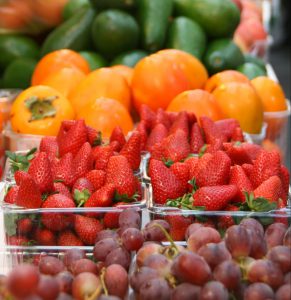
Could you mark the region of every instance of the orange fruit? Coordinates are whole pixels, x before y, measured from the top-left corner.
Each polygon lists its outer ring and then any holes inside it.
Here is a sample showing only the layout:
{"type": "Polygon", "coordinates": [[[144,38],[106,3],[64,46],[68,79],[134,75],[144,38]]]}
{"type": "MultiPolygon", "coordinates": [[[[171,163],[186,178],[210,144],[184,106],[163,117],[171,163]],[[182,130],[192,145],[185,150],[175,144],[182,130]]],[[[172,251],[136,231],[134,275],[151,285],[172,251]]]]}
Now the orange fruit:
{"type": "Polygon", "coordinates": [[[252,82],[251,83],[260,97],[263,103],[263,107],[265,112],[268,112],[283,111],[287,109],[286,98],[282,88],[280,84],[269,78],[265,76],[259,76],[250,81],[252,82]]]}
{"type": "Polygon", "coordinates": [[[242,129],[247,133],[256,134],[260,133],[262,127],[263,119],[263,107],[262,102],[260,98],[252,86],[248,84],[239,82],[231,82],[220,85],[212,92],[219,106],[224,118],[234,118],[238,120],[242,129]]]}
{"type": "Polygon", "coordinates": [[[57,134],[62,121],[68,119],[74,119],[74,111],[69,101],[60,93],[51,87],[43,86],[35,86],[27,89],[20,93],[13,103],[11,110],[11,124],[14,131],[20,133],[42,135],[48,135],[52,136],[57,134]]]}
{"type": "Polygon", "coordinates": [[[77,115],[77,119],[84,119],[87,125],[91,126],[97,130],[101,130],[103,137],[110,137],[111,133],[115,126],[120,126],[125,134],[126,134],[133,129],[133,122],[131,117],[129,113],[125,107],[119,102],[113,99],[101,97],[94,100],[88,105],[79,111],[77,115]]]}
{"type": "Polygon", "coordinates": [[[82,71],[86,74],[90,72],[90,68],[86,60],[78,53],[72,50],[66,49],[60,49],[62,50],[57,50],[50,53],[46,55],[39,61],[34,70],[32,77],[32,85],[37,85],[41,84],[47,77],[53,74],[63,68],[68,67],[74,67],[82,71]]]}
{"type": "Polygon", "coordinates": [[[129,86],[131,85],[132,78],[133,74],[133,68],[127,67],[129,66],[121,65],[116,65],[111,67],[111,69],[112,69],[121,75],[125,78],[129,86]]]}
{"type": "Polygon", "coordinates": [[[61,93],[66,97],[68,97],[71,91],[78,85],[80,81],[86,77],[86,75],[80,70],[76,68],[64,68],[57,71],[46,78],[42,83],[42,85],[49,86],[55,89],[61,93]]]}
{"type": "Polygon", "coordinates": [[[98,98],[102,97],[114,99],[122,104],[126,109],[130,109],[130,100],[131,96],[130,89],[124,77],[117,72],[110,68],[101,68],[92,72],[83,79],[70,94],[69,98],[76,112],[80,110],[91,102],[98,98]]]}
{"type": "Polygon", "coordinates": [[[243,74],[237,71],[233,70],[227,70],[220,72],[213,75],[208,79],[206,83],[204,88],[206,91],[211,92],[220,85],[225,83],[232,82],[239,82],[246,83],[250,84],[250,80],[243,74]]]}
{"type": "Polygon", "coordinates": [[[206,91],[199,89],[195,89],[197,90],[192,90],[183,92],[173,99],[169,105],[166,111],[177,112],[184,111],[193,112],[198,119],[202,116],[207,116],[214,120],[218,120],[222,118],[220,110],[212,94],[206,91]]]}

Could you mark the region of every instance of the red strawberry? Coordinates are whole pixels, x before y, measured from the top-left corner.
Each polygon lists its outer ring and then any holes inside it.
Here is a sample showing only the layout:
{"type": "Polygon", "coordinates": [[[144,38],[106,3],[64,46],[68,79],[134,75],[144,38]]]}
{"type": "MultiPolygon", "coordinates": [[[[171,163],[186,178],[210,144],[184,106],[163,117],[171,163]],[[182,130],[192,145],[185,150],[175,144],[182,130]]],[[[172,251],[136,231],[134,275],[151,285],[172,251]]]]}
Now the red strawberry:
{"type": "Polygon", "coordinates": [[[42,138],[39,147],[39,151],[42,152],[46,152],[46,153],[54,156],[57,157],[59,152],[58,145],[56,137],[52,136],[46,136],[42,138]]]}
{"type": "Polygon", "coordinates": [[[20,183],[19,188],[16,199],[16,204],[23,207],[28,208],[40,208],[42,204],[41,195],[41,193],[38,186],[32,177],[28,174],[27,175],[27,176],[22,178],[21,182],[20,183]]]}
{"type": "Polygon", "coordinates": [[[169,134],[171,134],[175,133],[178,129],[184,131],[185,134],[188,138],[189,134],[189,124],[187,112],[183,111],[181,112],[179,112],[178,115],[175,120],[171,127],[170,126],[169,134]]]}
{"type": "Polygon", "coordinates": [[[56,244],[56,238],[54,233],[50,230],[45,228],[43,229],[37,228],[34,234],[34,238],[36,239],[38,245],[47,246],[55,246],[56,244]]]}
{"type": "Polygon", "coordinates": [[[150,173],[153,192],[154,201],[158,204],[163,204],[169,199],[175,199],[182,196],[186,192],[186,188],[174,174],[171,170],[166,167],[163,162],[151,158],[149,166],[149,173],[150,173]]]}
{"type": "Polygon", "coordinates": [[[173,124],[178,116],[179,113],[177,112],[171,112],[167,111],[165,112],[168,117],[168,120],[169,118],[171,124],[173,124]]]}
{"type": "Polygon", "coordinates": [[[85,204],[85,207],[108,207],[112,205],[112,202],[114,197],[115,189],[114,185],[110,184],[106,184],[108,185],[105,185],[92,194],[85,204]]]}
{"type": "Polygon", "coordinates": [[[180,181],[184,186],[185,184],[185,188],[187,188],[188,184],[189,176],[189,165],[188,164],[184,162],[185,163],[179,162],[177,162],[172,165],[171,165],[170,169],[174,174],[180,181]]]}
{"type": "Polygon", "coordinates": [[[76,155],[85,142],[87,142],[87,129],[84,120],[77,120],[70,126],[69,130],[67,124],[63,122],[59,131],[57,138],[59,149],[60,157],[61,157],[65,154],[70,152],[74,155],[76,155]]]}
{"type": "Polygon", "coordinates": [[[114,141],[117,141],[119,143],[119,147],[121,147],[116,151],[120,151],[123,146],[125,145],[126,141],[125,137],[122,130],[120,126],[116,126],[113,130],[110,137],[110,143],[114,141]]]}
{"type": "Polygon", "coordinates": [[[84,243],[70,230],[66,230],[61,232],[60,233],[57,240],[57,245],[60,246],[84,246],[84,243]]]}
{"type": "Polygon", "coordinates": [[[11,204],[15,204],[16,202],[18,192],[19,188],[18,186],[11,186],[7,192],[4,199],[4,202],[11,204]]]}
{"type": "Polygon", "coordinates": [[[55,182],[54,185],[54,191],[58,193],[66,196],[71,199],[73,199],[71,194],[69,188],[61,182],[55,182]]]}
{"type": "Polygon", "coordinates": [[[136,189],[135,179],[132,168],[131,168],[130,164],[125,156],[121,155],[111,156],[108,163],[106,173],[106,178],[105,183],[114,185],[118,194],[122,196],[123,195],[129,199],[135,195],[136,189]]]}
{"type": "Polygon", "coordinates": [[[229,184],[232,184],[237,186],[239,191],[238,192],[237,197],[239,202],[245,202],[245,196],[244,192],[246,192],[250,193],[253,189],[251,181],[249,179],[241,166],[237,165],[234,166],[230,168],[230,177],[229,184]]]}
{"type": "Polygon", "coordinates": [[[142,121],[137,125],[136,130],[137,131],[140,133],[141,139],[141,151],[144,151],[145,150],[148,136],[147,135],[147,131],[146,126],[144,121],[142,121]]]}
{"type": "Polygon", "coordinates": [[[199,187],[207,186],[211,186],[224,185],[228,183],[230,170],[231,162],[230,158],[222,151],[216,151],[212,156],[210,160],[206,162],[205,166],[201,166],[198,162],[197,171],[196,182],[199,187]]]}
{"type": "Polygon", "coordinates": [[[244,140],[244,135],[242,129],[239,127],[237,127],[234,131],[233,136],[232,134],[231,140],[234,141],[244,142],[245,138],[244,140]]]}
{"type": "Polygon", "coordinates": [[[221,138],[217,138],[213,140],[212,143],[207,145],[205,152],[208,153],[213,153],[213,154],[218,151],[221,150],[223,150],[223,140],[221,138]]]}
{"type": "Polygon", "coordinates": [[[224,210],[225,208],[228,204],[236,195],[238,191],[238,189],[236,185],[222,185],[218,186],[205,186],[198,189],[193,195],[193,200],[194,198],[193,205],[196,206],[201,206],[205,208],[205,210],[210,211],[215,211],[224,210]]]}
{"type": "MultiPolygon", "coordinates": [[[[49,229],[53,231],[61,231],[65,229],[73,224],[73,214],[71,213],[59,212],[53,212],[49,213],[46,213],[42,214],[42,223],[49,229]]],[[[74,208],[75,204],[73,200],[61,194],[53,194],[48,197],[44,202],[42,206],[42,208],[74,208]]]]}
{"type": "Polygon", "coordinates": [[[289,186],[290,176],[289,171],[286,166],[282,165],[281,166],[281,172],[280,176],[282,183],[283,189],[286,194],[287,196],[289,191],[289,186]]]}
{"type": "Polygon", "coordinates": [[[185,234],[188,227],[192,222],[193,221],[191,217],[186,217],[182,215],[167,215],[165,219],[170,225],[170,234],[173,240],[176,241],[181,241],[185,240],[185,234]]]}
{"type": "Polygon", "coordinates": [[[75,201],[78,205],[78,207],[80,207],[84,205],[84,204],[89,198],[92,194],[94,190],[94,188],[91,182],[87,179],[83,177],[79,177],[75,182],[72,189],[72,193],[75,201]]]}
{"type": "Polygon", "coordinates": [[[88,141],[92,147],[99,145],[101,145],[102,141],[102,136],[101,132],[89,126],[86,126],[87,132],[88,141]]]}
{"type": "Polygon", "coordinates": [[[253,162],[254,168],[250,178],[254,185],[254,187],[257,187],[266,180],[272,176],[279,176],[280,178],[281,170],[281,160],[279,152],[275,151],[276,150],[268,152],[263,150],[264,151],[261,151],[254,163],[253,162]]]}
{"type": "Polygon", "coordinates": [[[25,235],[31,232],[33,228],[33,224],[32,220],[28,217],[24,217],[24,218],[18,220],[17,223],[17,230],[18,234],[23,235],[21,234],[25,235]]]}
{"type": "MultiPolygon", "coordinates": [[[[105,213],[103,221],[105,229],[106,228],[115,229],[119,227],[119,218],[120,212],[108,212],[106,213],[105,213]]],[[[115,204],[112,206],[116,207],[124,205],[128,205],[129,204],[124,202],[120,202],[115,204]]]]}
{"type": "Polygon", "coordinates": [[[178,129],[174,133],[170,135],[162,141],[164,157],[166,160],[170,160],[174,162],[176,162],[186,158],[189,155],[190,151],[190,146],[188,140],[188,138],[182,130],[178,129]]]}
{"type": "Polygon", "coordinates": [[[160,124],[156,124],[155,126],[152,130],[147,140],[146,146],[146,150],[151,151],[155,144],[160,143],[161,143],[163,139],[167,136],[168,132],[167,128],[163,124],[159,123],[160,124]]]}
{"type": "Polygon", "coordinates": [[[93,159],[95,162],[95,169],[100,170],[105,170],[107,166],[109,159],[113,154],[113,150],[110,144],[106,146],[98,146],[93,149],[92,153],[93,159]]]}
{"type": "MultiPolygon", "coordinates": [[[[188,166],[188,170],[189,174],[188,181],[191,180],[196,177],[197,168],[199,159],[197,158],[199,157],[192,157],[186,160],[185,159],[185,164],[189,165],[188,166]]],[[[192,185],[188,185],[188,189],[192,190],[193,188],[193,186],[192,185]]]]}
{"type": "Polygon", "coordinates": [[[97,233],[103,229],[103,225],[96,219],[76,214],[75,217],[74,227],[75,231],[81,240],[85,245],[94,245],[96,238],[97,233]]]}
{"type": "Polygon", "coordinates": [[[200,123],[203,130],[205,136],[205,140],[207,144],[211,144],[215,139],[223,139],[225,143],[227,141],[227,137],[220,131],[218,127],[209,117],[203,116],[201,117],[200,118],[200,123]]]}
{"type": "Polygon", "coordinates": [[[204,139],[200,128],[197,122],[192,125],[190,137],[190,149],[191,153],[199,153],[199,152],[201,148],[204,144],[204,139]]]}
{"type": "Polygon", "coordinates": [[[251,164],[243,164],[242,167],[244,171],[248,178],[250,178],[253,171],[253,165],[251,164]]]}
{"type": "Polygon", "coordinates": [[[92,170],[86,174],[85,177],[86,178],[91,182],[94,188],[94,190],[97,190],[103,186],[105,182],[105,178],[106,174],[105,171],[101,170],[92,170]]]}
{"type": "Polygon", "coordinates": [[[150,109],[147,105],[143,104],[144,105],[141,105],[139,112],[141,121],[144,121],[147,129],[152,129],[154,124],[156,120],[156,116],[155,112],[150,109]]]}
{"type": "Polygon", "coordinates": [[[156,116],[156,122],[155,124],[161,123],[168,129],[170,128],[171,124],[170,119],[166,112],[161,108],[160,107],[157,111],[156,116]]]}
{"type": "Polygon", "coordinates": [[[239,123],[236,119],[230,118],[226,119],[220,120],[214,122],[215,125],[218,130],[229,140],[231,139],[236,129],[236,128],[240,128],[240,124],[239,123]]]}
{"type": "Polygon", "coordinates": [[[8,245],[19,246],[27,246],[29,244],[29,240],[25,237],[24,236],[14,235],[15,236],[11,236],[7,238],[8,240],[8,245]]]}
{"type": "Polygon", "coordinates": [[[18,172],[17,170],[14,174],[14,177],[15,181],[18,186],[20,185],[23,179],[27,178],[31,178],[31,177],[27,172],[20,170],[18,172]]]}
{"type": "Polygon", "coordinates": [[[32,177],[35,181],[39,188],[41,192],[41,193],[45,193],[50,192],[53,190],[53,178],[52,176],[50,162],[46,153],[47,152],[39,152],[32,161],[29,168],[28,172],[32,177]]]}
{"type": "Polygon", "coordinates": [[[151,149],[151,159],[161,160],[161,162],[164,158],[163,157],[164,153],[163,155],[164,148],[162,144],[160,143],[156,143],[151,149]]]}
{"type": "MultiPolygon", "coordinates": [[[[233,216],[226,214],[222,216],[219,216],[218,219],[218,224],[219,228],[223,229],[227,229],[229,227],[236,224],[235,223],[233,216]]],[[[229,204],[225,209],[225,211],[238,211],[239,209],[240,208],[234,205],[229,204]]]]}
{"type": "Polygon", "coordinates": [[[187,112],[188,119],[189,123],[189,128],[191,128],[193,124],[197,122],[197,119],[195,114],[191,112],[187,112]]]}
{"type": "Polygon", "coordinates": [[[133,170],[137,170],[139,168],[141,160],[141,137],[140,132],[136,131],[132,133],[132,134],[120,152],[120,155],[122,155],[126,157],[131,166],[133,170]]]}
{"type": "Polygon", "coordinates": [[[267,199],[271,202],[277,202],[281,195],[281,191],[282,185],[280,178],[277,176],[271,176],[260,184],[254,191],[254,194],[255,198],[259,198],[258,197],[267,199]]]}
{"type": "Polygon", "coordinates": [[[67,153],[59,160],[54,169],[55,177],[54,179],[60,181],[62,181],[65,185],[70,186],[71,186],[72,182],[72,169],[73,157],[72,153],[67,153]]]}

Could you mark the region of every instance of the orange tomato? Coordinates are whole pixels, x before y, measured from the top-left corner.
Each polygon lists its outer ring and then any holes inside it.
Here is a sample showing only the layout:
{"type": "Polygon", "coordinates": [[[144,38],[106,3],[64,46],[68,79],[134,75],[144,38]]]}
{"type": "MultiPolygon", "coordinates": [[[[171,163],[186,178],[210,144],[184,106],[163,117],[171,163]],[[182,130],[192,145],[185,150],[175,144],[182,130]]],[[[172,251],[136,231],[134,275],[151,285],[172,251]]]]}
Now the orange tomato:
{"type": "Polygon", "coordinates": [[[220,85],[225,83],[232,82],[240,82],[250,84],[250,80],[243,74],[237,71],[233,70],[226,70],[221,72],[220,72],[213,75],[208,79],[205,85],[204,89],[209,92],[211,92],[220,85]]]}
{"type": "Polygon", "coordinates": [[[77,117],[79,119],[84,119],[87,125],[91,126],[97,130],[101,130],[103,137],[110,137],[111,133],[115,126],[120,126],[125,134],[126,134],[133,129],[133,122],[131,117],[129,113],[123,105],[119,102],[113,99],[101,97],[96,99],[90,103],[87,107],[84,107],[78,112],[77,117]]]}
{"type": "Polygon", "coordinates": [[[287,109],[286,98],[282,88],[280,84],[265,76],[255,77],[251,82],[251,83],[260,97],[263,103],[264,111],[267,112],[283,111],[287,109]]]}
{"type": "Polygon", "coordinates": [[[98,98],[102,97],[115,99],[115,100],[120,102],[126,109],[130,109],[130,100],[131,96],[130,89],[124,77],[117,72],[110,68],[101,68],[92,72],[83,79],[70,94],[69,98],[76,112],[80,110],[91,102],[98,98]]]}
{"type": "Polygon", "coordinates": [[[49,76],[43,81],[42,85],[49,86],[55,89],[61,93],[67,98],[72,90],[78,85],[80,81],[86,77],[86,75],[80,70],[76,68],[64,68],[57,71],[49,76]]]}
{"type": "Polygon", "coordinates": [[[78,53],[72,50],[68,49],[60,49],[62,50],[57,50],[50,53],[46,55],[39,61],[34,70],[32,77],[32,85],[37,85],[41,84],[47,77],[53,74],[63,68],[68,67],[74,67],[82,71],[86,74],[90,72],[90,68],[86,60],[78,53]]]}
{"type": "Polygon", "coordinates": [[[110,68],[117,72],[124,77],[130,87],[131,83],[133,74],[133,68],[127,67],[129,66],[121,65],[115,65],[110,68]]]}
{"type": "Polygon", "coordinates": [[[235,82],[231,82],[220,85],[212,92],[222,112],[224,118],[234,118],[238,120],[242,129],[247,133],[256,134],[260,133],[263,121],[263,107],[262,102],[260,98],[257,94],[254,89],[251,85],[245,83],[235,82]]]}
{"type": "Polygon", "coordinates": [[[57,134],[62,121],[68,119],[74,119],[74,111],[69,101],[60,93],[51,87],[43,86],[35,86],[27,89],[20,93],[12,105],[11,112],[11,124],[14,131],[20,133],[42,135],[50,135],[52,136],[57,134]]]}
{"type": "Polygon", "coordinates": [[[206,91],[199,89],[194,90],[186,91],[180,94],[172,100],[167,109],[167,111],[175,112],[186,111],[194,113],[198,119],[202,116],[207,116],[216,121],[222,118],[220,110],[215,100],[213,95],[206,91]]]}

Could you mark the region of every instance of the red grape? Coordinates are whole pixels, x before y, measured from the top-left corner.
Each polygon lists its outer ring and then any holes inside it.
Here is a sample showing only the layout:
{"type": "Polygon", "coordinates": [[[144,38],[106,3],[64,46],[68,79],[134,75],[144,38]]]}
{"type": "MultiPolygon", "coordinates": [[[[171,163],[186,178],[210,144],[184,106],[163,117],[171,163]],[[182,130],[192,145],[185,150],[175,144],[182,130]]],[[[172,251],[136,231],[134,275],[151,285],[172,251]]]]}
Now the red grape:
{"type": "Polygon", "coordinates": [[[218,243],[222,240],[221,239],[220,235],[217,230],[210,227],[200,227],[202,228],[198,228],[192,235],[191,234],[187,241],[188,249],[191,251],[196,252],[203,246],[209,243],[218,243]]]}
{"type": "Polygon", "coordinates": [[[273,291],[271,287],[268,285],[264,283],[258,282],[260,283],[254,283],[250,285],[245,289],[244,296],[244,300],[264,300],[268,299],[272,300],[275,299],[275,296],[273,291]]]}
{"type": "Polygon", "coordinates": [[[86,257],[86,255],[85,251],[78,248],[73,248],[71,249],[66,251],[64,255],[63,261],[65,265],[68,269],[70,272],[72,266],[74,262],[78,260],[86,257]]]}
{"type": "Polygon", "coordinates": [[[138,298],[140,300],[151,300],[155,299],[160,300],[170,300],[171,290],[166,280],[161,278],[153,278],[148,281],[143,283],[139,291],[138,298]]]}
{"type": "Polygon", "coordinates": [[[157,224],[161,226],[168,232],[170,231],[170,226],[168,222],[164,220],[153,220],[147,224],[143,230],[143,234],[146,241],[155,241],[159,242],[165,240],[166,238],[164,232],[157,226],[155,225],[157,224]]]}
{"type": "Polygon", "coordinates": [[[285,235],[287,228],[287,226],[281,223],[273,223],[266,229],[265,234],[264,236],[267,243],[267,245],[269,249],[276,246],[284,244],[283,243],[284,235],[285,235]]]}
{"type": "Polygon", "coordinates": [[[127,270],[128,270],[130,263],[130,255],[127,250],[121,247],[120,247],[111,251],[106,257],[105,261],[105,265],[108,266],[114,264],[118,264],[122,266],[127,270]]]}
{"type": "Polygon", "coordinates": [[[285,273],[291,270],[291,255],[290,248],[286,246],[276,246],[269,250],[268,255],[267,253],[267,258],[274,262],[278,264],[283,272],[284,273],[285,273]]]}
{"type": "Polygon", "coordinates": [[[108,238],[112,238],[114,239],[118,238],[118,233],[117,235],[116,231],[108,229],[104,229],[104,230],[99,231],[96,236],[96,240],[95,243],[96,243],[101,240],[108,238]]]}
{"type": "Polygon", "coordinates": [[[197,253],[205,259],[209,266],[213,269],[219,264],[224,261],[229,260],[231,260],[231,255],[226,247],[224,242],[219,242],[221,243],[209,243],[203,246],[199,249],[197,253]]]}
{"type": "Polygon", "coordinates": [[[277,288],[281,285],[282,285],[284,281],[284,277],[282,272],[278,265],[269,260],[265,259],[258,259],[260,260],[256,260],[249,265],[247,269],[247,277],[249,281],[253,283],[256,282],[263,282],[269,285],[273,288],[277,288]]]}
{"type": "Polygon", "coordinates": [[[196,254],[189,251],[185,251],[179,255],[175,258],[173,263],[172,270],[173,274],[181,281],[199,285],[203,285],[206,282],[211,278],[211,269],[203,258],[196,254]]]}
{"type": "Polygon", "coordinates": [[[202,224],[198,223],[191,223],[193,224],[189,225],[186,231],[185,236],[186,241],[192,234],[193,233],[199,228],[203,226],[202,224]]]}
{"type": "Polygon", "coordinates": [[[72,272],[75,276],[79,274],[85,272],[89,272],[98,275],[98,270],[96,265],[93,261],[89,259],[84,258],[77,261],[75,261],[71,267],[72,272]]]}
{"type": "Polygon", "coordinates": [[[291,296],[291,285],[289,284],[285,284],[281,286],[276,292],[275,297],[276,295],[276,300],[290,300],[291,296]]]}
{"type": "Polygon", "coordinates": [[[162,246],[156,243],[146,243],[148,244],[144,244],[143,247],[138,250],[136,257],[137,266],[140,267],[142,267],[144,262],[147,257],[153,254],[161,252],[163,248],[162,246]]]}
{"type": "Polygon", "coordinates": [[[66,293],[71,293],[72,285],[72,284],[74,277],[71,272],[65,271],[64,271],[57,274],[56,279],[59,285],[60,291],[66,293]]]}
{"type": "Polygon", "coordinates": [[[291,272],[289,272],[285,274],[284,279],[284,283],[288,283],[291,284],[291,272]]]}
{"type": "Polygon", "coordinates": [[[54,300],[58,297],[60,290],[58,282],[55,278],[49,275],[42,275],[38,284],[37,290],[37,294],[44,300],[54,300]]]}
{"type": "Polygon", "coordinates": [[[153,278],[158,278],[159,276],[158,272],[156,270],[146,267],[142,267],[138,270],[137,270],[131,275],[130,280],[130,284],[133,289],[137,292],[138,292],[142,284],[153,278]]]}
{"type": "Polygon", "coordinates": [[[204,285],[201,291],[199,300],[227,300],[229,299],[229,295],[227,290],[226,289],[223,284],[217,281],[210,281],[204,285]]]}
{"type": "Polygon", "coordinates": [[[233,225],[227,229],[224,238],[225,244],[228,249],[234,258],[244,257],[249,256],[249,255],[251,251],[251,240],[248,233],[246,228],[242,226],[238,225],[233,225]]]}
{"type": "Polygon", "coordinates": [[[171,296],[171,300],[199,300],[200,290],[201,292],[201,287],[199,286],[188,283],[182,283],[176,287],[173,291],[171,296]]]}
{"type": "Polygon", "coordinates": [[[97,242],[94,247],[93,252],[94,258],[99,261],[105,261],[107,255],[113,250],[119,247],[119,245],[118,241],[114,238],[106,238],[97,242]]]}
{"type": "Polygon", "coordinates": [[[164,255],[160,254],[155,254],[148,256],[145,260],[143,266],[156,270],[161,277],[165,277],[166,278],[170,273],[171,267],[171,263],[164,255]]]}
{"type": "Polygon", "coordinates": [[[144,238],[143,235],[140,230],[139,230],[135,228],[129,228],[125,230],[122,235],[121,238],[123,245],[127,250],[131,251],[135,251],[139,250],[142,246],[144,242],[144,238]]]}
{"type": "Polygon", "coordinates": [[[57,258],[52,256],[46,256],[42,257],[39,263],[39,269],[42,274],[51,275],[53,276],[65,270],[65,266],[63,262],[57,258]]]}
{"type": "Polygon", "coordinates": [[[135,228],[140,229],[141,224],[141,220],[140,215],[136,210],[132,209],[126,209],[122,211],[119,216],[119,227],[128,228],[135,228]]]}
{"type": "Polygon", "coordinates": [[[73,300],[72,296],[63,292],[61,292],[57,298],[56,300],[73,300]]]}
{"type": "Polygon", "coordinates": [[[251,242],[251,251],[249,255],[254,258],[257,259],[259,259],[265,256],[267,252],[267,245],[263,235],[262,235],[256,231],[248,229],[247,229],[251,242]]]}
{"type": "Polygon", "coordinates": [[[106,268],[106,269],[104,278],[106,287],[107,287],[108,293],[111,295],[117,296],[123,299],[127,293],[128,289],[128,275],[126,270],[121,266],[116,264],[113,264],[106,268]]]}
{"type": "Polygon", "coordinates": [[[286,246],[291,247],[291,225],[285,233],[283,240],[283,245],[286,246]]]}
{"type": "Polygon", "coordinates": [[[16,297],[25,297],[33,293],[36,289],[40,278],[39,273],[36,267],[31,265],[24,264],[19,266],[18,266],[12,270],[8,276],[7,281],[7,286],[10,292],[16,297]]]}
{"type": "Polygon", "coordinates": [[[72,295],[74,299],[80,300],[84,300],[91,296],[98,288],[101,288],[101,283],[99,277],[91,273],[85,272],[76,276],[74,279],[72,287],[72,295]]]}
{"type": "Polygon", "coordinates": [[[215,279],[216,280],[220,282],[229,290],[234,290],[238,288],[241,280],[242,276],[240,268],[236,262],[229,260],[221,263],[216,267],[213,274],[215,279]]]}
{"type": "Polygon", "coordinates": [[[253,218],[246,218],[242,220],[239,225],[245,227],[247,229],[251,229],[249,230],[255,231],[259,234],[263,236],[264,234],[264,229],[261,223],[255,219],[253,218]]]}

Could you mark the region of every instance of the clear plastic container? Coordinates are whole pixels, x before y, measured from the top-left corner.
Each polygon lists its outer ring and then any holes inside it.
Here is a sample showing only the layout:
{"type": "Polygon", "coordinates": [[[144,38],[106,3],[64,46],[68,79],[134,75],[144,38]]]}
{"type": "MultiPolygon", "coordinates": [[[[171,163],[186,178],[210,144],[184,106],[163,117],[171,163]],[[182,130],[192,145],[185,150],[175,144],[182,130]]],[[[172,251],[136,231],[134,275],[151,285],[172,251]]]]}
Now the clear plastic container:
{"type": "Polygon", "coordinates": [[[257,134],[253,134],[247,133],[247,134],[252,142],[252,143],[256,144],[261,145],[266,136],[266,133],[268,124],[264,122],[261,129],[261,132],[257,134]]]}

